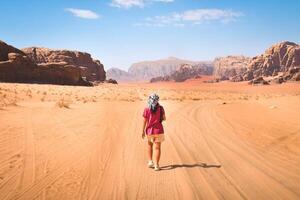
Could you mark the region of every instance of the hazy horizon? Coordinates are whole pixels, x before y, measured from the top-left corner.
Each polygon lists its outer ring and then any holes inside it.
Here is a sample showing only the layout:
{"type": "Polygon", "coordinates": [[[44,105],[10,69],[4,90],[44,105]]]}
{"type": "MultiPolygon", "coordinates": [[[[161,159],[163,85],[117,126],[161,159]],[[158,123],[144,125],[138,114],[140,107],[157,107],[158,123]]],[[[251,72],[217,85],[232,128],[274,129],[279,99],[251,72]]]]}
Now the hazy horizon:
{"type": "Polygon", "coordinates": [[[216,57],[233,55],[255,56],[262,53],[273,44],[284,41],[299,42],[300,31],[299,20],[300,1],[292,0],[283,2],[267,0],[262,2],[257,0],[253,1],[221,0],[217,1],[203,0],[117,0],[74,2],[54,0],[50,2],[42,2],[31,0],[24,2],[14,1],[2,2],[0,17],[5,20],[1,21],[0,39],[18,48],[23,48],[33,46],[38,46],[57,49],[65,49],[83,51],[90,53],[94,59],[99,59],[104,65],[106,70],[110,68],[119,68],[127,71],[131,64],[142,61],[165,59],[171,57],[195,61],[207,61],[212,60],[216,57]]]}

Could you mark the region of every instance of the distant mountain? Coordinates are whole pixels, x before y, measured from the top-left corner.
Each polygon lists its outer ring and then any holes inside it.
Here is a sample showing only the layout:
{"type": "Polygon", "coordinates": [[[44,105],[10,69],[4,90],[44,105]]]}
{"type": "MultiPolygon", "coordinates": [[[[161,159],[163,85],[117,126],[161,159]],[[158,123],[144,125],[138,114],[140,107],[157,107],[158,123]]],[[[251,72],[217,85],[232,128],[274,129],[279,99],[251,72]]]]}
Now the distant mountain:
{"type": "Polygon", "coordinates": [[[206,64],[211,64],[211,62],[198,62],[180,59],[173,57],[169,57],[168,59],[164,59],[152,61],[146,61],[135,63],[130,67],[128,71],[131,77],[132,77],[137,80],[149,80],[152,78],[161,76],[161,77],[169,75],[173,72],[177,70],[181,65],[186,64],[194,65],[199,63],[206,64]]]}
{"type": "Polygon", "coordinates": [[[167,81],[183,82],[184,81],[188,79],[196,78],[200,78],[203,75],[212,75],[213,69],[213,65],[211,64],[199,63],[191,65],[192,64],[183,64],[176,70],[169,75],[156,77],[151,79],[150,82],[167,81]]]}
{"type": "Polygon", "coordinates": [[[113,79],[119,81],[129,81],[133,80],[133,76],[132,76],[126,71],[116,68],[111,68],[106,71],[106,75],[107,79],[113,79]]]}
{"type": "Polygon", "coordinates": [[[198,62],[180,59],[173,57],[166,59],[151,61],[147,61],[135,63],[129,68],[128,72],[114,68],[107,71],[107,76],[119,81],[126,80],[144,80],[153,82],[160,81],[167,81],[172,80],[177,81],[181,81],[203,75],[210,75],[210,73],[214,75],[217,81],[221,80],[240,81],[247,81],[269,76],[271,78],[277,77],[279,81],[277,82],[283,82],[289,80],[293,80],[297,81],[300,80],[300,47],[298,44],[291,42],[282,42],[272,46],[263,54],[252,58],[240,55],[236,56],[218,57],[212,62],[198,62]]]}
{"type": "Polygon", "coordinates": [[[106,74],[107,78],[111,78],[116,80],[119,81],[132,81],[143,80],[148,81],[153,78],[158,77],[164,77],[170,75],[177,70],[183,65],[185,64],[192,65],[198,65],[196,64],[205,65],[212,65],[212,62],[206,61],[208,62],[201,62],[185,60],[173,57],[168,57],[170,58],[151,61],[146,61],[135,63],[129,68],[128,72],[125,71],[117,68],[112,68],[107,70],[106,74]]]}

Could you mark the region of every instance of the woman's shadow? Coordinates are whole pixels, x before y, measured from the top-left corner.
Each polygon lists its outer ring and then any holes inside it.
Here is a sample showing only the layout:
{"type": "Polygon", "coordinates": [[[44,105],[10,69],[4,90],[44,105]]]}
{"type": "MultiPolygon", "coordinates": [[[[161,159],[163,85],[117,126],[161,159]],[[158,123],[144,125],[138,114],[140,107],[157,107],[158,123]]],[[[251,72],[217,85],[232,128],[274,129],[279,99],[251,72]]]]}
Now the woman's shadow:
{"type": "Polygon", "coordinates": [[[201,163],[197,163],[195,164],[177,164],[162,166],[159,168],[162,170],[170,170],[178,168],[192,168],[196,167],[207,168],[219,168],[222,166],[220,165],[213,164],[201,163]]]}

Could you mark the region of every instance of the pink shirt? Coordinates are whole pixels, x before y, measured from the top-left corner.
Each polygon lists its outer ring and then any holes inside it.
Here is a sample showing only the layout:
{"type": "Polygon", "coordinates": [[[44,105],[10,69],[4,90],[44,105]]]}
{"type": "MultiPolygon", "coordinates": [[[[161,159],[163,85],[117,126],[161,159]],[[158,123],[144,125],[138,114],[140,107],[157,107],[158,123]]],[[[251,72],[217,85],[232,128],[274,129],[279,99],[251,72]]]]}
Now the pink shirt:
{"type": "Polygon", "coordinates": [[[163,134],[164,132],[163,126],[161,122],[160,121],[160,109],[162,109],[162,113],[164,116],[165,112],[162,106],[159,106],[156,111],[155,113],[152,113],[150,109],[148,107],[144,109],[143,116],[147,121],[146,132],[147,135],[150,135],[163,134]]]}

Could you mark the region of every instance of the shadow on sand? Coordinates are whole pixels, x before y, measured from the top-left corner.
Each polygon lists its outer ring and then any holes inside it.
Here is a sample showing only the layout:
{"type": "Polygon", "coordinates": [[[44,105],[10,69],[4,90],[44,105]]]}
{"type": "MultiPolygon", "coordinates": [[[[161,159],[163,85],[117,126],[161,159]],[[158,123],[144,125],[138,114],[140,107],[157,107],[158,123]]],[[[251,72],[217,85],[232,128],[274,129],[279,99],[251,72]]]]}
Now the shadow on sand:
{"type": "Polygon", "coordinates": [[[160,169],[163,170],[170,170],[178,168],[192,168],[196,167],[207,168],[219,168],[222,166],[220,165],[211,164],[203,163],[198,163],[194,164],[177,164],[171,165],[161,166],[160,169]]]}

